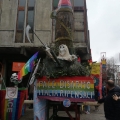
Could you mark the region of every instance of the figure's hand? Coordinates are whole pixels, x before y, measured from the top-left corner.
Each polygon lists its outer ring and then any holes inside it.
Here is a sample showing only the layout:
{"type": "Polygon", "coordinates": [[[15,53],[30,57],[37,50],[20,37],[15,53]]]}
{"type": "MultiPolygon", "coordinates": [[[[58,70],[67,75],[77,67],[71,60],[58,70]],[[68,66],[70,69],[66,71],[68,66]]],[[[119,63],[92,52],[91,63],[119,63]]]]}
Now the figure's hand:
{"type": "Polygon", "coordinates": [[[114,96],[113,94],[113,99],[116,101],[120,98],[115,94],[114,96]]]}

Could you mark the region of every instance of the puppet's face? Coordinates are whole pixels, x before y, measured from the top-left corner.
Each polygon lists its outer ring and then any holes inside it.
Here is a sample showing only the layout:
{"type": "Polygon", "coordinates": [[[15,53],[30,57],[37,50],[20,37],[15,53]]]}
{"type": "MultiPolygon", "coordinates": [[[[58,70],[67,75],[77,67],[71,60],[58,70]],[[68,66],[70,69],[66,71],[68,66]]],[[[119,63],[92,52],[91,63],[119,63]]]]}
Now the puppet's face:
{"type": "Polygon", "coordinates": [[[13,73],[11,77],[11,79],[16,80],[18,80],[18,75],[15,73],[13,73]]]}
{"type": "Polygon", "coordinates": [[[65,56],[67,52],[68,53],[69,52],[67,46],[63,44],[59,46],[59,53],[61,56],[65,56]]]}

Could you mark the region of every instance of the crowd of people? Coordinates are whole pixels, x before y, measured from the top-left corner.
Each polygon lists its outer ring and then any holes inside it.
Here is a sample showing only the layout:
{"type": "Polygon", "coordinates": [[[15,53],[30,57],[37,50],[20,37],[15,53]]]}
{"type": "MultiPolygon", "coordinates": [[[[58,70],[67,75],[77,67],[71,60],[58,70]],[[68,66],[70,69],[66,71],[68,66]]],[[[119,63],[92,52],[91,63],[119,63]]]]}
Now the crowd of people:
{"type": "MultiPolygon", "coordinates": [[[[115,85],[113,80],[109,80],[106,82],[106,86],[103,86],[102,91],[102,99],[100,99],[100,95],[98,90],[99,89],[95,88],[95,100],[98,101],[98,106],[95,106],[95,111],[98,111],[99,104],[104,103],[104,111],[106,120],[120,120],[120,87],[116,86],[115,85]]],[[[85,112],[86,114],[90,114],[90,106],[85,106],[85,112]]]]}

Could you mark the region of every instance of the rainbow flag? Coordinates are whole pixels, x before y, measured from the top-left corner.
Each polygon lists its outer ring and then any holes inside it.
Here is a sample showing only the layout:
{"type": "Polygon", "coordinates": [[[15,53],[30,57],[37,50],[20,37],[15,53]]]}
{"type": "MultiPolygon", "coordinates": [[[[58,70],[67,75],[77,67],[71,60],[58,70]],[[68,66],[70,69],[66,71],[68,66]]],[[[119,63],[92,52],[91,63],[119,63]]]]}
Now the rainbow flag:
{"type": "Polygon", "coordinates": [[[27,62],[19,72],[18,75],[18,80],[19,80],[24,76],[28,74],[30,72],[32,72],[34,66],[34,62],[37,58],[38,54],[38,52],[34,54],[27,62]]]}
{"type": "Polygon", "coordinates": [[[26,94],[26,90],[19,90],[18,93],[18,97],[13,99],[5,99],[6,91],[7,90],[1,90],[0,93],[0,120],[19,120],[21,116],[22,112],[22,108],[24,101],[25,96],[26,94]]]}

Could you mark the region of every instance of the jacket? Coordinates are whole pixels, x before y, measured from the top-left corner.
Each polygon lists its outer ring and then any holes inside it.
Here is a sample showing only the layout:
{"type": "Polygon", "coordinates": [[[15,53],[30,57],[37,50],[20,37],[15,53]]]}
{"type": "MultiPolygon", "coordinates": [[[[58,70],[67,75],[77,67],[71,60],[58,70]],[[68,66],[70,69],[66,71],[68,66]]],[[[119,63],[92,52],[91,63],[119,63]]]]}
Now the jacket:
{"type": "Polygon", "coordinates": [[[120,96],[120,88],[118,87],[114,87],[113,89],[109,91],[106,97],[99,100],[98,99],[98,103],[103,103],[104,101],[104,110],[106,119],[111,120],[120,120],[120,100],[116,101],[114,100],[112,96],[115,94],[118,96],[120,96]]]}

